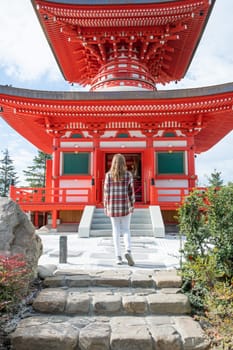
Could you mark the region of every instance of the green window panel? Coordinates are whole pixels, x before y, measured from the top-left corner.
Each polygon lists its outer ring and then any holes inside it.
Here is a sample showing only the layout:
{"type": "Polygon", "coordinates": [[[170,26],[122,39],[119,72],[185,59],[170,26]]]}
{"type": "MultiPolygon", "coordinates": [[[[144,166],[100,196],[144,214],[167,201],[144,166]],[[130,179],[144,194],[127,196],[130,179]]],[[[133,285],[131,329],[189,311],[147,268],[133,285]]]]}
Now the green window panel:
{"type": "Polygon", "coordinates": [[[184,152],[158,152],[157,155],[157,172],[159,175],[166,174],[184,174],[185,170],[184,161],[184,152]]]}
{"type": "Polygon", "coordinates": [[[129,134],[127,133],[118,133],[116,137],[119,138],[129,138],[129,134]]]}
{"type": "Polygon", "coordinates": [[[63,175],[88,175],[90,172],[90,153],[80,152],[82,153],[70,153],[66,152],[68,153],[63,153],[63,175]]]}
{"type": "Polygon", "coordinates": [[[83,138],[83,135],[80,133],[75,133],[77,134],[72,134],[71,138],[83,138]]]}
{"type": "Polygon", "coordinates": [[[176,134],[173,132],[167,132],[163,134],[163,137],[176,137],[176,134]]]}

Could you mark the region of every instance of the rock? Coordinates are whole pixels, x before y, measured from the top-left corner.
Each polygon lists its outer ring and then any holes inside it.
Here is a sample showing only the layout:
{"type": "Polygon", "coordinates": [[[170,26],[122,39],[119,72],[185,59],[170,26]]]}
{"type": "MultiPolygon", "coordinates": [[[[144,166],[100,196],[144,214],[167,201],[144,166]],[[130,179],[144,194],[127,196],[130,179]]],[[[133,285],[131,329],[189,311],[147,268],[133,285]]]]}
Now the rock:
{"type": "Polygon", "coordinates": [[[178,314],[186,314],[190,313],[191,309],[190,303],[188,298],[186,295],[182,294],[168,294],[159,293],[155,294],[152,294],[147,296],[149,307],[150,312],[157,314],[169,314],[173,313],[178,314]]]}
{"type": "Polygon", "coordinates": [[[163,326],[153,327],[151,330],[152,337],[154,341],[155,345],[156,350],[178,350],[182,349],[182,345],[181,338],[177,331],[170,325],[165,325],[167,326],[161,325],[163,326]]]}
{"type": "Polygon", "coordinates": [[[36,230],[36,232],[41,233],[50,233],[50,229],[46,226],[41,226],[40,228],[36,230]]]}
{"type": "Polygon", "coordinates": [[[181,335],[183,342],[183,349],[186,350],[203,350],[209,348],[210,342],[205,335],[205,334],[198,322],[194,321],[192,318],[185,316],[182,316],[178,317],[174,317],[176,328],[181,335]]]}
{"type": "Polygon", "coordinates": [[[2,254],[7,254],[12,255],[21,254],[25,257],[28,267],[32,273],[32,278],[37,277],[37,266],[39,258],[42,253],[42,243],[40,238],[35,232],[35,228],[24,212],[20,208],[17,203],[8,198],[0,198],[0,245],[2,254]]]}
{"type": "Polygon", "coordinates": [[[67,292],[63,290],[59,289],[45,289],[40,293],[34,301],[33,304],[33,308],[37,311],[48,313],[62,313],[65,309],[67,294],[67,292]]]}
{"type": "Polygon", "coordinates": [[[38,265],[37,270],[38,277],[42,279],[46,279],[45,278],[53,276],[55,271],[56,271],[57,267],[57,266],[52,264],[48,264],[46,265],[38,265]]]}
{"type": "Polygon", "coordinates": [[[181,286],[182,282],[181,276],[179,276],[176,270],[171,270],[169,271],[159,271],[154,275],[154,279],[158,288],[167,288],[174,287],[178,288],[181,286]]]}
{"type": "Polygon", "coordinates": [[[84,295],[80,295],[80,293],[75,291],[73,292],[68,293],[67,301],[66,302],[65,313],[71,314],[88,313],[90,308],[90,298],[88,294],[84,295]]]}
{"type": "Polygon", "coordinates": [[[99,314],[116,313],[120,311],[121,309],[121,297],[118,295],[104,295],[104,297],[100,294],[96,294],[93,298],[93,311],[99,314]]]}
{"type": "Polygon", "coordinates": [[[142,288],[150,288],[154,287],[154,282],[152,278],[150,276],[134,273],[131,278],[131,280],[132,286],[136,288],[136,287],[140,286],[142,288]]]}
{"type": "Polygon", "coordinates": [[[30,349],[31,350],[35,349],[40,350],[61,350],[73,350],[77,349],[79,330],[72,327],[61,319],[61,321],[53,322],[52,318],[44,317],[36,318],[29,318],[22,320],[20,325],[14,333],[13,333],[11,338],[12,340],[13,349],[20,350],[30,349]],[[25,335],[25,328],[27,329],[27,333],[25,335]]]}
{"type": "Polygon", "coordinates": [[[132,295],[128,296],[124,296],[123,299],[122,303],[125,310],[130,314],[143,314],[147,312],[147,305],[146,298],[143,296],[139,296],[132,295]]]}
{"type": "Polygon", "coordinates": [[[111,331],[110,345],[112,350],[136,350],[140,349],[147,350],[152,350],[153,346],[152,339],[149,331],[144,319],[139,318],[135,317],[117,317],[110,321],[112,333],[111,331]]]}
{"type": "Polygon", "coordinates": [[[79,346],[81,350],[93,350],[98,349],[105,350],[109,350],[110,336],[110,326],[102,323],[96,323],[94,324],[90,324],[86,327],[82,329],[81,329],[79,337],[79,346]]]}

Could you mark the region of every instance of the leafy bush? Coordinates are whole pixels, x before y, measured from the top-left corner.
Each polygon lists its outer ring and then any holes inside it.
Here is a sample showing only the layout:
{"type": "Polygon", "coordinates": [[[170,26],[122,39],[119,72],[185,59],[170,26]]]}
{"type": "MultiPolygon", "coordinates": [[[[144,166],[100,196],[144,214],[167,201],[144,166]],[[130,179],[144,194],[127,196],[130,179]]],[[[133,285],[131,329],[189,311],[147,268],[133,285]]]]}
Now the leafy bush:
{"type": "Polygon", "coordinates": [[[210,292],[214,287],[217,282],[222,276],[222,272],[217,269],[216,259],[215,255],[205,255],[201,256],[198,256],[194,259],[189,260],[184,263],[182,267],[182,274],[184,283],[182,287],[183,291],[188,295],[195,312],[199,311],[206,310],[206,300],[208,297],[210,292]]]}
{"type": "Polygon", "coordinates": [[[23,256],[18,254],[13,256],[0,256],[0,311],[4,312],[9,310],[13,308],[27,293],[30,279],[30,273],[27,268],[27,264],[23,256]]]}
{"type": "Polygon", "coordinates": [[[186,241],[184,245],[183,254],[187,261],[191,260],[195,261],[197,257],[206,257],[209,255],[214,255],[216,262],[216,273],[231,279],[233,276],[233,186],[231,183],[230,185],[221,187],[219,190],[212,187],[206,190],[205,192],[196,190],[191,193],[186,199],[178,212],[178,216],[180,232],[186,236],[186,241]]]}
{"type": "Polygon", "coordinates": [[[183,279],[183,291],[188,295],[193,308],[194,313],[200,317],[204,317],[204,323],[212,325],[208,330],[213,346],[222,346],[221,349],[233,349],[232,335],[233,317],[233,183],[219,188],[210,187],[205,191],[194,190],[185,200],[178,212],[178,217],[180,230],[180,234],[187,236],[182,251],[185,260],[181,267],[181,272],[183,279]]]}
{"type": "Polygon", "coordinates": [[[219,190],[215,192],[213,189],[208,191],[208,195],[210,203],[208,214],[208,224],[210,229],[210,233],[213,240],[214,248],[214,254],[216,255],[217,263],[218,267],[223,271],[227,278],[233,278],[233,184],[223,187],[219,190]]]}
{"type": "Polygon", "coordinates": [[[197,190],[195,190],[187,197],[186,197],[185,201],[178,211],[178,215],[180,232],[186,236],[186,240],[185,245],[183,252],[187,260],[192,260],[199,256],[204,256],[209,244],[210,233],[209,228],[207,222],[207,215],[206,215],[208,208],[207,201],[206,192],[197,190]]]}

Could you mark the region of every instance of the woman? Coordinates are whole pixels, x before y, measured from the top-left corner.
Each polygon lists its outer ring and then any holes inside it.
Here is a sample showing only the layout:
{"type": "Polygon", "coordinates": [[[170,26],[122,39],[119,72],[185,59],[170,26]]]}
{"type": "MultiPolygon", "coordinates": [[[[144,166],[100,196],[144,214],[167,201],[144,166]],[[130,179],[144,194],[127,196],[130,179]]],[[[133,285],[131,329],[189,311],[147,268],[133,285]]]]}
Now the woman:
{"type": "Polygon", "coordinates": [[[110,217],[112,226],[112,232],[116,258],[116,264],[122,264],[120,241],[120,234],[123,233],[125,250],[125,258],[127,259],[128,265],[133,266],[134,262],[131,253],[131,240],[130,227],[131,213],[133,212],[135,199],[133,181],[133,176],[127,169],[125,158],[122,154],[114,154],[112,161],[110,171],[106,173],[104,185],[104,204],[105,214],[110,217]]]}

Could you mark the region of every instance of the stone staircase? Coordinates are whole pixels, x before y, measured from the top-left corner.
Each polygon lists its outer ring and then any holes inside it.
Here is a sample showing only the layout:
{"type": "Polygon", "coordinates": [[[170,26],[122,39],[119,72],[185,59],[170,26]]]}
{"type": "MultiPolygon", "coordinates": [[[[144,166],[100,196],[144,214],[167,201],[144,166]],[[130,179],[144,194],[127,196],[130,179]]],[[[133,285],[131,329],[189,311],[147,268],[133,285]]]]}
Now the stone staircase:
{"type": "Polygon", "coordinates": [[[181,281],[175,270],[169,271],[156,271],[152,269],[139,270],[135,268],[103,270],[77,270],[65,269],[55,271],[54,275],[44,280],[44,288],[40,291],[33,304],[34,312],[32,316],[22,320],[11,337],[13,349],[18,350],[130,350],[203,350],[208,348],[209,342],[198,323],[189,316],[190,310],[190,305],[186,296],[181,293],[179,289],[181,281]]]}
{"type": "MultiPolygon", "coordinates": [[[[137,208],[132,216],[131,223],[131,236],[153,236],[153,230],[152,226],[150,213],[148,208],[143,209],[137,208]]],[[[103,208],[95,208],[93,216],[91,225],[90,236],[92,237],[111,236],[112,234],[111,223],[110,218],[105,215],[103,208]]]]}

